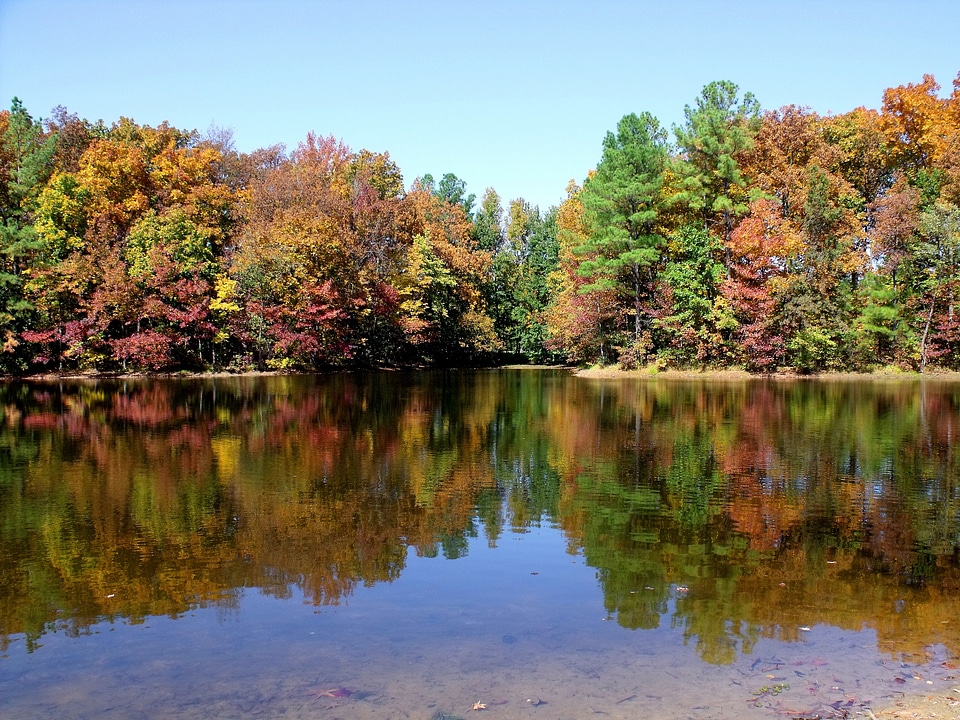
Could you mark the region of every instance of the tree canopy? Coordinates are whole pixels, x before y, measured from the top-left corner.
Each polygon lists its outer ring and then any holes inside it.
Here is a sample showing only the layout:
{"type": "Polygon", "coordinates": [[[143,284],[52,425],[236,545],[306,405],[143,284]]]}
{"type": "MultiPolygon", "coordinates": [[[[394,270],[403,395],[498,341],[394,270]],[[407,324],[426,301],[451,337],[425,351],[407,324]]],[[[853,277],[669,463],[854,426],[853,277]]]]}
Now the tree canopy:
{"type": "Polygon", "coordinates": [[[887,89],[874,111],[863,107],[828,117],[793,105],[768,111],[731,81],[711,82],[684,110],[684,124],[667,130],[650,112],[627,113],[603,139],[597,164],[558,207],[542,210],[522,198],[504,199],[491,187],[478,196],[453,172],[416,178],[408,185],[387,151],[353,150],[334,138],[310,134],[290,152],[281,145],[238,153],[227,130],[204,133],[121,118],[110,126],[79,119],[60,106],[45,120],[35,119],[17,98],[0,116],[0,371],[10,374],[50,371],[149,371],[486,364],[521,360],[682,367],[739,366],[755,371],[865,370],[881,366],[960,369],[958,218],[960,214],[960,75],[947,95],[929,74],[921,82],[887,89]]]}

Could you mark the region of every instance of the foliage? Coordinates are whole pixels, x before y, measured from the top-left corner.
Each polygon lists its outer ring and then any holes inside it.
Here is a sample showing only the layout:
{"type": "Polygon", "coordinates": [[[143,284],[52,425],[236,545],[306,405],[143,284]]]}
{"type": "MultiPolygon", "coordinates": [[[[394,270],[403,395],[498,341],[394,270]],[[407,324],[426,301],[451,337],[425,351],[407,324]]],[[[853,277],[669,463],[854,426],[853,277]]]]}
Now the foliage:
{"type": "Polygon", "coordinates": [[[487,187],[479,201],[457,174],[425,175],[405,188],[402,172],[387,152],[353,151],[339,140],[310,133],[290,153],[280,145],[238,153],[229,130],[211,128],[205,134],[121,118],[112,125],[89,123],[58,106],[44,123],[34,119],[17,99],[0,116],[0,372],[19,373],[51,369],[139,370],[358,367],[431,363],[446,365],[527,361],[694,367],[735,364],[757,372],[855,370],[883,364],[919,370],[955,367],[958,354],[956,218],[960,204],[960,75],[947,95],[931,75],[919,82],[887,89],[879,112],[862,108],[826,117],[794,104],[763,112],[755,98],[728,80],[708,83],[673,130],[676,147],[651,113],[629,113],[604,137],[598,163],[560,206],[542,211],[522,198],[506,200],[487,187]]]}
{"type": "Polygon", "coordinates": [[[585,183],[582,196],[589,232],[583,244],[574,251],[583,258],[576,271],[589,282],[579,289],[581,293],[608,291],[630,299],[633,318],[633,344],[638,342],[645,327],[643,303],[651,292],[655,266],[660,262],[664,241],[661,231],[660,215],[665,205],[664,180],[668,156],[667,135],[652,115],[645,113],[640,116],[627,114],[618,124],[617,133],[608,133],[603,142],[603,157],[595,172],[585,183]]]}
{"type": "Polygon", "coordinates": [[[571,182],[567,190],[567,198],[560,206],[557,213],[558,267],[549,277],[552,301],[544,313],[549,336],[546,344],[549,349],[563,353],[574,362],[585,363],[613,359],[609,333],[609,329],[619,316],[615,291],[602,287],[592,288],[586,287],[588,281],[579,271],[582,261],[581,249],[590,233],[582,200],[583,190],[571,182]]]}
{"type": "Polygon", "coordinates": [[[716,237],[697,226],[685,226],[670,237],[670,259],[660,276],[663,293],[663,308],[655,324],[663,335],[663,355],[670,364],[683,366],[698,365],[702,367],[724,359],[717,355],[723,350],[723,335],[736,324],[720,292],[720,284],[724,274],[723,264],[717,259],[720,244],[716,237]]]}
{"type": "Polygon", "coordinates": [[[716,81],[705,86],[694,107],[686,106],[684,112],[686,123],[675,131],[678,143],[683,153],[679,160],[678,173],[682,179],[682,197],[692,211],[701,214],[705,228],[714,230],[726,241],[733,229],[736,219],[747,212],[747,180],[741,171],[740,160],[744,153],[753,148],[753,138],[759,127],[760,104],[750,92],[740,98],[738,85],[728,81],[716,81]]]}
{"type": "Polygon", "coordinates": [[[577,362],[611,362],[619,352],[622,365],[635,368],[656,357],[659,363],[684,367],[734,363],[762,373],[789,367],[801,372],[863,369],[881,364],[924,369],[931,363],[950,368],[956,354],[951,217],[956,210],[960,141],[960,77],[949,97],[940,97],[934,78],[926,76],[922,83],[887,90],[881,113],[860,109],[825,118],[793,105],[762,113],[753,96],[727,81],[710,83],[685,113],[686,124],[674,129],[678,146],[654,186],[643,164],[615,164],[610,156],[618,135],[609,132],[602,157],[579,198],[585,212],[578,242],[579,264],[561,263],[567,278],[555,283],[550,345],[577,362]],[[628,293],[610,241],[612,228],[625,233],[631,228],[626,218],[643,219],[635,210],[613,217],[612,167],[622,167],[618,182],[630,198],[646,197],[658,234],[670,240],[644,259],[644,282],[628,293]],[[687,229],[697,224],[715,240],[693,242],[687,229]],[[593,299],[589,316],[572,300],[574,291],[593,299]],[[633,337],[626,340],[625,319],[633,320],[633,337]],[[573,334],[574,321],[594,328],[573,334]],[[607,292],[605,304],[590,294],[602,289],[607,292]],[[656,201],[638,189],[656,188],[656,201]]]}
{"type": "Polygon", "coordinates": [[[34,223],[38,196],[51,173],[58,140],[56,133],[46,133],[39,122],[33,119],[18,99],[14,97],[10,111],[0,112],[0,371],[22,370],[25,359],[19,345],[18,333],[30,329],[29,316],[33,307],[24,291],[24,278],[38,248],[37,233],[34,223]]]}

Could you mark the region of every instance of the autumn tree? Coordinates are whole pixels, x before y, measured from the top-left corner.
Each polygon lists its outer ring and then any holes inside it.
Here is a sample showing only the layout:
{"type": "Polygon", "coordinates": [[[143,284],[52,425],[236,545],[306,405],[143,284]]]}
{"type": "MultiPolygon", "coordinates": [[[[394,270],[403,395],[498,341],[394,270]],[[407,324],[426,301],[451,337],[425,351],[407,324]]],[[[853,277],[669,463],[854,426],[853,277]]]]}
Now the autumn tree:
{"type": "Polygon", "coordinates": [[[353,155],[347,169],[352,205],[350,226],[355,238],[353,263],[357,274],[357,283],[353,293],[356,310],[354,314],[355,335],[361,339],[355,346],[355,354],[361,362],[372,365],[392,357],[402,340],[399,328],[399,299],[396,287],[403,270],[410,237],[402,227],[404,188],[401,170],[387,152],[379,153],[364,149],[353,155]]]}
{"type": "Polygon", "coordinates": [[[903,273],[901,269],[910,264],[912,252],[912,239],[919,223],[920,203],[921,199],[919,191],[905,180],[907,176],[900,174],[890,189],[868,206],[868,231],[872,256],[880,271],[890,277],[892,286],[895,292],[903,273]]]}
{"type": "Polygon", "coordinates": [[[54,108],[44,122],[47,134],[57,136],[56,149],[53,158],[53,170],[61,172],[76,172],[79,168],[79,160],[85,150],[94,139],[105,136],[108,130],[101,121],[94,124],[82,119],[77,115],[68,111],[63,105],[54,108]]]}
{"type": "Polygon", "coordinates": [[[752,145],[740,154],[743,171],[751,178],[753,187],[769,197],[776,198],[781,205],[783,217],[797,216],[801,211],[807,182],[807,169],[814,164],[822,168],[829,168],[837,163],[837,151],[825,140],[818,116],[809,109],[787,106],[778,110],[763,112],[752,145]]]}
{"type": "Polygon", "coordinates": [[[413,348],[437,363],[476,362],[500,349],[493,322],[486,306],[484,287],[490,270],[491,252],[478,248],[471,233],[471,225],[463,203],[445,200],[416,183],[404,199],[401,225],[410,238],[420,237],[419,248],[412,244],[415,252],[408,255],[401,286],[419,283],[433,284],[430,273],[415,272],[412,268],[423,259],[439,262],[438,271],[442,268],[455,281],[449,292],[439,299],[445,306],[429,320],[431,331],[425,334],[417,322],[410,326],[402,316],[400,322],[408,326],[407,337],[413,348]]]}
{"type": "Polygon", "coordinates": [[[437,354],[442,353],[444,343],[454,331],[452,326],[455,322],[457,281],[450,270],[436,252],[428,235],[416,235],[408,251],[406,260],[405,279],[398,288],[401,301],[400,307],[403,326],[408,339],[422,353],[437,354]]]}
{"type": "Polygon", "coordinates": [[[548,335],[546,346],[552,351],[565,355],[570,361],[579,363],[606,362],[611,358],[612,350],[608,341],[609,328],[619,315],[616,292],[604,287],[587,287],[589,281],[578,272],[584,257],[580,250],[587,243],[590,231],[582,198],[584,190],[571,181],[567,188],[567,197],[558,209],[556,222],[558,247],[558,266],[548,279],[552,299],[544,313],[548,335]]]}
{"type": "Polygon", "coordinates": [[[939,85],[932,75],[926,74],[920,83],[906,85],[888,89],[884,92],[882,112],[884,133],[891,149],[893,164],[912,178],[930,173],[946,150],[945,141],[949,135],[956,132],[947,113],[947,101],[938,97],[939,85]]]}
{"type": "Polygon", "coordinates": [[[960,294],[960,208],[946,203],[938,203],[922,215],[919,228],[923,241],[920,254],[927,271],[922,287],[924,300],[928,307],[924,321],[920,343],[920,371],[924,369],[930,359],[942,358],[949,367],[955,368],[960,347],[960,310],[956,307],[960,294]]]}
{"type": "Polygon", "coordinates": [[[734,360],[752,371],[771,372],[784,363],[786,350],[785,329],[778,309],[789,285],[789,270],[796,265],[802,246],[800,231],[783,213],[783,202],[762,198],[751,203],[750,213],[737,225],[728,243],[731,259],[728,277],[722,283],[720,289],[734,322],[730,338],[734,360]]]}
{"type": "Polygon", "coordinates": [[[234,193],[216,181],[215,170],[220,155],[212,147],[193,147],[194,134],[162,124],[154,129],[123,118],[103,136],[77,143],[84,148],[72,171],[70,161],[48,181],[37,202],[38,262],[28,287],[38,309],[30,340],[45,348],[41,354],[48,359],[101,366],[116,361],[124,367],[159,369],[174,366],[203,366],[211,355],[211,332],[205,310],[212,278],[216,275],[222,249],[239,221],[234,193]]]}
{"type": "Polygon", "coordinates": [[[362,288],[357,266],[361,253],[357,252],[355,234],[351,229],[352,209],[351,182],[348,176],[352,153],[337,139],[310,134],[289,157],[264,170],[250,185],[252,211],[242,233],[231,270],[238,283],[239,304],[244,308],[245,327],[237,328],[243,344],[248,347],[256,364],[274,367],[312,366],[340,362],[350,343],[341,316],[324,313],[322,307],[333,301],[338,307],[362,303],[362,288]],[[298,327],[298,315],[301,311],[329,322],[305,331],[298,327]]]}
{"type": "Polygon", "coordinates": [[[80,119],[58,106],[44,123],[34,120],[18,101],[0,115],[0,370],[63,368],[134,369],[367,366],[428,362],[447,364],[493,362],[509,356],[637,365],[651,360],[680,365],[735,362],[756,371],[868,368],[882,362],[914,367],[952,366],[960,348],[956,306],[955,216],[960,202],[960,74],[945,94],[932,76],[885,91],[880,112],[863,108],[824,117],[794,104],[762,113],[755,98],[728,81],[707,84],[674,132],[677,147],[649,113],[626,116],[605,136],[597,166],[556,210],[543,213],[519,197],[506,204],[491,188],[478,200],[456,174],[426,175],[406,189],[400,169],[386,152],[354,151],[333,138],[311,134],[291,152],[278,145],[242,154],[229,131],[213,126],[203,134],[162,123],[154,128],[123,118],[109,126],[80,119]]]}
{"type": "Polygon", "coordinates": [[[844,203],[845,184],[816,165],[807,168],[806,189],[799,225],[802,234],[803,248],[793,272],[781,287],[779,311],[786,338],[792,365],[804,371],[838,368],[846,360],[853,339],[850,334],[852,305],[851,298],[864,269],[865,260],[862,250],[862,229],[856,216],[844,203]]]}
{"type": "Polygon", "coordinates": [[[955,205],[960,205],[960,72],[953,81],[953,90],[944,107],[945,118],[942,124],[944,135],[938,165],[943,174],[941,190],[941,197],[945,202],[949,202],[955,205]]]}
{"type": "Polygon", "coordinates": [[[861,107],[844,114],[820,118],[818,124],[825,140],[833,150],[833,156],[828,165],[824,165],[822,160],[818,160],[822,166],[849,182],[858,192],[865,207],[878,200],[886,189],[893,183],[894,165],[887,134],[884,129],[885,121],[879,112],[861,107]]]}

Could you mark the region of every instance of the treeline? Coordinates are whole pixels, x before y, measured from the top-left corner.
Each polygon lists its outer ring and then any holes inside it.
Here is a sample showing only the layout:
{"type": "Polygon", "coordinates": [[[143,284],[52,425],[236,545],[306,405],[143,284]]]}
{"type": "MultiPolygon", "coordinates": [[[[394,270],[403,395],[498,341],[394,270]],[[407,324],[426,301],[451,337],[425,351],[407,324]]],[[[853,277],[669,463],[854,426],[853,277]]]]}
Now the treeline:
{"type": "Polygon", "coordinates": [[[604,140],[602,159],[581,188],[572,187],[558,215],[561,262],[549,311],[550,346],[580,362],[617,360],[628,368],[654,363],[670,366],[741,366],[760,373],[788,368],[802,372],[870,369],[887,365],[922,370],[934,364],[953,369],[960,367],[960,329],[957,311],[960,222],[960,75],[949,98],[941,99],[934,78],[885,91],[880,112],[860,108],[841,115],[823,117],[795,105],[763,113],[754,97],[728,82],[711,83],[685,112],[685,125],[674,128],[675,144],[651,114],[627,115],[604,140]]]}
{"type": "Polygon", "coordinates": [[[291,153],[280,145],[240,154],[228,131],[188,132],[163,124],[153,129],[124,118],[107,128],[56,108],[45,122],[34,120],[17,99],[0,120],[0,371],[232,369],[495,363],[510,359],[682,367],[741,366],[754,371],[862,370],[883,366],[960,368],[960,322],[954,318],[960,258],[960,75],[946,99],[932,76],[919,83],[888,89],[879,112],[862,108],[826,117],[796,106],[763,112],[755,98],[728,81],[708,84],[671,135],[650,113],[626,115],[603,141],[602,158],[581,187],[571,183],[565,203],[544,213],[521,198],[507,204],[490,188],[478,201],[455,174],[418,178],[406,190],[400,168],[384,153],[351,150],[333,138],[310,135],[291,153]]]}
{"type": "Polygon", "coordinates": [[[437,183],[428,175],[405,190],[400,170],[386,153],[354,152],[334,139],[309,135],[292,153],[277,145],[246,154],[235,151],[230,133],[213,128],[204,135],[163,125],[153,128],[123,118],[111,127],[82,120],[59,107],[45,123],[35,121],[16,99],[11,110],[0,114],[0,212],[3,216],[0,264],[0,362],[5,372],[79,369],[116,370],[231,369],[491,363],[508,353],[543,356],[544,331],[534,316],[546,304],[546,272],[557,263],[553,224],[522,199],[512,202],[506,219],[497,193],[487,190],[477,211],[463,181],[449,173],[437,183]]]}

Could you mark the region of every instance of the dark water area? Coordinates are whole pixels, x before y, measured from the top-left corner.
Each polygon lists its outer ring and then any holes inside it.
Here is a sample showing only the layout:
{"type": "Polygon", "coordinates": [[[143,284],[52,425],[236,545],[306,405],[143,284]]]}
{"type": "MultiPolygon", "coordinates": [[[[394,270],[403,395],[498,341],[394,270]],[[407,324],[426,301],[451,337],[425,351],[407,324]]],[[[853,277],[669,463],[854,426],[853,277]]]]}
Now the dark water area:
{"type": "Polygon", "coordinates": [[[585,379],[557,369],[240,378],[8,383],[0,386],[0,718],[95,717],[468,718],[478,702],[494,717],[854,717],[904,694],[957,688],[960,642],[960,473],[954,448],[960,427],[960,383],[912,379],[890,381],[585,379]]]}

